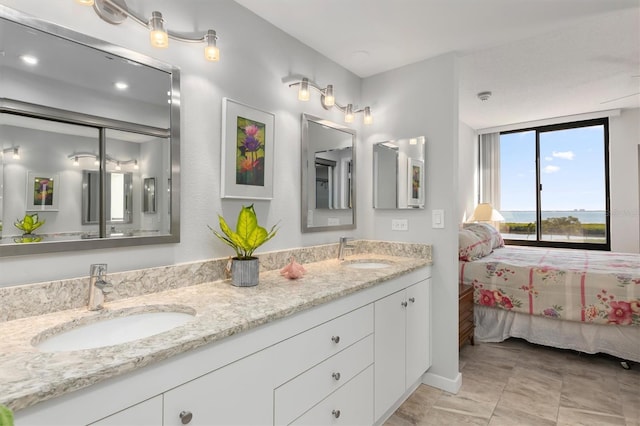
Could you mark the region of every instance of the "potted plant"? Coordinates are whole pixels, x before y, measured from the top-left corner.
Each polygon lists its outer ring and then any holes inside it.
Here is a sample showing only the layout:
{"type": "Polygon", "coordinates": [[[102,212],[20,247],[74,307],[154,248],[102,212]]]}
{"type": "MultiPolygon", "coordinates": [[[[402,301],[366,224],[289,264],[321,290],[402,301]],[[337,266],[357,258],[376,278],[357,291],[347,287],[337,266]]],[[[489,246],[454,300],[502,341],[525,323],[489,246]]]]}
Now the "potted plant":
{"type": "Polygon", "coordinates": [[[38,213],[31,214],[33,215],[26,214],[22,220],[17,219],[17,220],[14,224],[14,226],[23,232],[23,237],[27,237],[32,236],[32,232],[44,224],[45,222],[44,220],[40,221],[38,218],[38,213]]]}
{"type": "Polygon", "coordinates": [[[254,251],[260,246],[275,236],[277,232],[276,224],[268,231],[264,228],[258,225],[258,220],[254,209],[253,204],[247,207],[243,206],[239,213],[235,232],[230,228],[224,218],[218,214],[220,228],[222,234],[209,227],[215,236],[235,250],[236,255],[232,260],[231,269],[232,279],[232,283],[237,286],[254,286],[258,284],[259,266],[259,262],[258,258],[253,256],[254,251]]]}

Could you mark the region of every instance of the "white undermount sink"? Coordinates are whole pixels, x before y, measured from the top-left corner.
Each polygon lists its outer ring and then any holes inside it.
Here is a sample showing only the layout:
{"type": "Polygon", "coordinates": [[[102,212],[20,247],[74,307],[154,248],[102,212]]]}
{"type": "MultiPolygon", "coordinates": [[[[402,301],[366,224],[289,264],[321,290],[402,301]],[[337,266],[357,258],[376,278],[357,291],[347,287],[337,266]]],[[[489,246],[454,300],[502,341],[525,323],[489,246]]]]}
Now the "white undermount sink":
{"type": "Polygon", "coordinates": [[[378,269],[387,268],[391,266],[391,264],[382,260],[374,259],[372,260],[366,259],[362,260],[354,260],[344,261],[342,264],[347,267],[357,269],[378,269]]]}
{"type": "Polygon", "coordinates": [[[189,322],[194,318],[195,310],[184,307],[178,310],[161,311],[135,310],[109,312],[109,317],[89,318],[85,321],[77,323],[71,322],[55,327],[42,333],[33,340],[33,345],[42,352],[57,352],[89,349],[122,344],[165,332],[189,322]]]}

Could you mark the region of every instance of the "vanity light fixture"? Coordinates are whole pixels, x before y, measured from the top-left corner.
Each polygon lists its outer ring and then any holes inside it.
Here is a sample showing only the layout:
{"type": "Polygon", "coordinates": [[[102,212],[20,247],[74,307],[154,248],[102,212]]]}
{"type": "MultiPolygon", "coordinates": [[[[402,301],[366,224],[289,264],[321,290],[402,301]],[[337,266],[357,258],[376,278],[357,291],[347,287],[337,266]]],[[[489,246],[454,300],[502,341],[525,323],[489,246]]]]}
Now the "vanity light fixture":
{"type": "Polygon", "coordinates": [[[211,61],[218,61],[220,56],[219,48],[217,46],[217,33],[213,30],[209,30],[200,37],[189,36],[184,34],[173,32],[165,28],[165,21],[160,11],[153,11],[150,18],[146,19],[136,12],[129,9],[125,0],[74,0],[79,4],[88,6],[92,6],[97,15],[106,22],[115,25],[121,24],[128,18],[150,30],[150,39],[151,45],[157,48],[167,48],[169,44],[169,39],[175,40],[188,43],[205,43],[204,54],[206,60],[211,61]]]}
{"type": "MultiPolygon", "coordinates": [[[[68,158],[73,161],[73,166],[79,166],[79,160],[83,158],[90,158],[94,159],[94,165],[99,167],[100,163],[100,159],[99,155],[93,153],[87,152],[77,152],[69,155],[68,154],[68,158]]],[[[138,160],[136,159],[122,160],[124,161],[119,160],[107,155],[106,160],[107,164],[115,164],[115,170],[121,170],[123,166],[129,165],[133,165],[133,170],[139,170],[138,160]]]]}
{"type": "Polygon", "coordinates": [[[12,153],[12,158],[15,160],[19,160],[20,158],[19,147],[10,147],[12,148],[7,148],[2,150],[2,152],[3,156],[8,153],[12,153]]]}
{"type": "Polygon", "coordinates": [[[34,56],[30,55],[21,55],[20,57],[24,63],[33,66],[38,64],[38,58],[34,56]]]}
{"type": "Polygon", "coordinates": [[[363,123],[366,125],[373,124],[373,119],[369,105],[361,109],[354,109],[354,105],[350,103],[344,106],[336,102],[333,85],[328,85],[324,88],[321,87],[307,78],[301,78],[300,80],[289,83],[289,87],[298,86],[298,99],[302,101],[308,101],[310,98],[310,89],[312,88],[321,94],[321,103],[324,108],[327,109],[334,107],[344,113],[344,121],[347,123],[351,123],[355,120],[355,115],[359,113],[363,113],[363,123]]]}

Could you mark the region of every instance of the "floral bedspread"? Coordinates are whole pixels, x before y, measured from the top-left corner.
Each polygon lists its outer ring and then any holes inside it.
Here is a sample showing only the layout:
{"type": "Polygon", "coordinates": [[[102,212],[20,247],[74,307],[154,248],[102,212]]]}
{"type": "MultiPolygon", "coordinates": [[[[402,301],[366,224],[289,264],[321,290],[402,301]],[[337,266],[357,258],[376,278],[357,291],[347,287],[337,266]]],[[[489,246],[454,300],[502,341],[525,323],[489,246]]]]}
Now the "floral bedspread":
{"type": "Polygon", "coordinates": [[[564,320],[606,324],[633,325],[640,326],[640,255],[586,250],[551,249],[509,246],[495,249],[490,255],[471,262],[460,262],[459,278],[462,283],[474,285],[475,304],[564,320]]]}

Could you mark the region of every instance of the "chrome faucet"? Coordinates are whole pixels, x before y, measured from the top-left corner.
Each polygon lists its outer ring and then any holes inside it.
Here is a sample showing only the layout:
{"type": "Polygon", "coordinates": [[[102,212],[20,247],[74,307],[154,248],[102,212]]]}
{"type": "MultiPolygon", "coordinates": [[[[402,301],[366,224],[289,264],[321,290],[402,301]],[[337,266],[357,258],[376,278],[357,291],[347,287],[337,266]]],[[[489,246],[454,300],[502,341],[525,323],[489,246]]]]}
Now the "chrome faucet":
{"type": "Polygon", "coordinates": [[[113,291],[113,285],[106,281],[107,268],[107,264],[92,264],[90,267],[90,283],[88,308],[90,311],[94,311],[103,309],[103,304],[105,300],[105,295],[113,291]]]}
{"type": "Polygon", "coordinates": [[[349,240],[353,240],[353,238],[347,237],[340,237],[339,243],[339,247],[338,260],[344,260],[344,254],[345,250],[351,250],[355,249],[355,246],[347,244],[349,240]]]}

